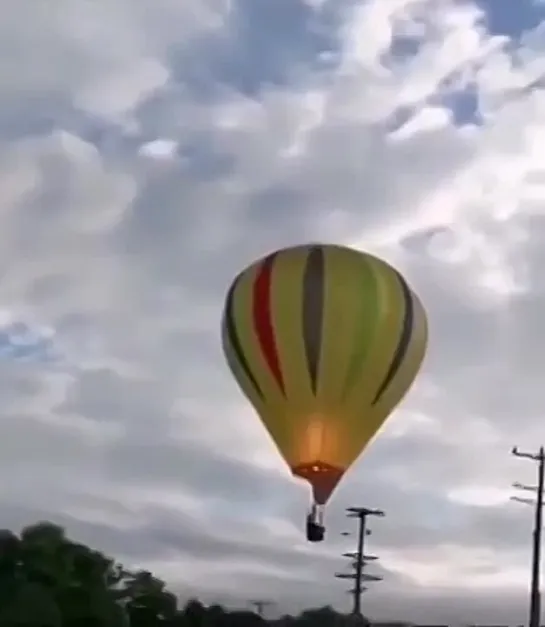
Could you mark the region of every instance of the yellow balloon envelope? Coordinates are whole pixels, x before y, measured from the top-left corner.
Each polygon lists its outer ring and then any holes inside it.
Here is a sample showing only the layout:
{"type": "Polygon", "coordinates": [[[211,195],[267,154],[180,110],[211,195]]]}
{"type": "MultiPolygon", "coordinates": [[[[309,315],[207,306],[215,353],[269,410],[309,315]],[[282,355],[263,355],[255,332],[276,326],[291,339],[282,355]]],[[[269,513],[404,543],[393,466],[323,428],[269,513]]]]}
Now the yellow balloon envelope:
{"type": "Polygon", "coordinates": [[[227,294],[222,324],[223,348],[229,365],[243,392],[254,407],[293,474],[311,483],[316,503],[324,504],[346,471],[364,449],[411,386],[423,361],[427,344],[427,320],[423,306],[404,278],[390,265],[374,256],[344,247],[332,245],[305,245],[280,250],[255,262],[236,277],[227,294]]]}

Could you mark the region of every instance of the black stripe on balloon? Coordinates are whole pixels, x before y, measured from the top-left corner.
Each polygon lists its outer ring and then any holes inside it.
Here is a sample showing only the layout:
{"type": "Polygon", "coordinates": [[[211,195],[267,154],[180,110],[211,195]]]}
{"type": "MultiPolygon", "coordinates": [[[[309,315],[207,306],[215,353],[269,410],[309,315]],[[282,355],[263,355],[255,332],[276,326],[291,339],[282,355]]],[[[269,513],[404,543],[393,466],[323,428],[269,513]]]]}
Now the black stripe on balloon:
{"type": "Polygon", "coordinates": [[[225,328],[229,342],[239,364],[247,378],[253,386],[258,396],[263,400],[264,394],[257,381],[252,373],[249,365],[242,348],[239,336],[237,332],[234,316],[234,292],[237,286],[239,278],[236,278],[229,290],[226,300],[225,313],[225,328]]]}
{"type": "Polygon", "coordinates": [[[400,284],[403,299],[404,307],[402,326],[399,340],[387,373],[378,390],[372,403],[373,406],[378,403],[390,384],[394,379],[403,363],[411,342],[414,325],[414,305],[411,291],[404,278],[395,270],[396,276],[400,284]]]}
{"type": "Polygon", "coordinates": [[[303,307],[302,311],[303,335],[305,349],[312,390],[316,394],[319,363],[321,352],[324,301],[325,291],[325,264],[323,248],[319,246],[314,246],[309,250],[304,271],[303,282],[303,307]]]}

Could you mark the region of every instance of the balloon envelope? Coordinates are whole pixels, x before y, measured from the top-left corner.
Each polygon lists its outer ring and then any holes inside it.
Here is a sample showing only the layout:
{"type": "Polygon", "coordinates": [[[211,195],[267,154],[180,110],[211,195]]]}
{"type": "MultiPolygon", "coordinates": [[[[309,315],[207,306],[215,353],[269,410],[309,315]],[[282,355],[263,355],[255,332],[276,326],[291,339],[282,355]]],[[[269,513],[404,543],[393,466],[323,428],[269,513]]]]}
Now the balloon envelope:
{"type": "Polygon", "coordinates": [[[368,444],[415,379],[425,354],[427,343],[427,320],[422,304],[403,277],[387,263],[371,255],[348,248],[331,245],[306,245],[279,250],[255,262],[237,276],[228,291],[222,323],[223,348],[232,373],[259,416],[293,474],[307,480],[312,486],[316,503],[325,503],[343,475],[368,444]]]}

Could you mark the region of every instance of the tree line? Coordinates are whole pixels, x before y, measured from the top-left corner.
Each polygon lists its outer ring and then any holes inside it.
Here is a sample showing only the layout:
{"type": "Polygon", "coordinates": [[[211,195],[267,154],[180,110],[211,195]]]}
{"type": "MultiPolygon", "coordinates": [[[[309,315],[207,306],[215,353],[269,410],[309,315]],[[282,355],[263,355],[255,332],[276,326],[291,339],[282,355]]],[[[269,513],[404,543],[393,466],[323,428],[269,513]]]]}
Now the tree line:
{"type": "Polygon", "coordinates": [[[69,539],[63,528],[49,522],[40,522],[25,528],[18,534],[8,530],[0,530],[0,627],[159,627],[265,627],[272,625],[279,627],[347,627],[354,624],[353,618],[340,615],[329,607],[307,610],[296,616],[287,616],[269,621],[250,611],[231,611],[219,605],[205,605],[195,598],[182,605],[162,580],[145,570],[130,570],[101,552],[69,539]]]}

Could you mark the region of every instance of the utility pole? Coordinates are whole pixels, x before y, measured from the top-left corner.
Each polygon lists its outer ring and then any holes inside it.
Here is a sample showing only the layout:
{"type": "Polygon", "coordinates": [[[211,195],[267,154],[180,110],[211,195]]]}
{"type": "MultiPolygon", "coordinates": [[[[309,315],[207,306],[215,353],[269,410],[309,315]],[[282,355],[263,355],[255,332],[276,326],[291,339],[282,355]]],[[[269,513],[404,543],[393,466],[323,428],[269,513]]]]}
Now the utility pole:
{"type": "MultiPolygon", "coordinates": [[[[336,573],[335,576],[341,579],[353,579],[355,583],[353,590],[350,591],[353,596],[353,607],[352,614],[358,617],[362,617],[361,608],[361,597],[366,588],[362,583],[373,581],[381,581],[382,577],[370,575],[364,573],[364,567],[368,562],[378,560],[377,556],[367,556],[364,551],[365,541],[365,537],[371,533],[367,526],[367,518],[370,516],[377,516],[384,517],[385,513],[381,510],[362,507],[351,507],[347,509],[347,516],[350,518],[357,518],[359,522],[358,529],[358,536],[357,551],[343,554],[344,557],[348,557],[353,560],[352,565],[355,571],[354,573],[336,573]]],[[[341,535],[349,535],[346,531],[341,535]]]]}
{"type": "Polygon", "coordinates": [[[263,617],[265,609],[275,604],[272,601],[263,599],[253,600],[249,601],[249,604],[254,607],[258,616],[263,617]]]}
{"type": "Polygon", "coordinates": [[[517,482],[513,484],[513,488],[532,492],[536,494],[536,499],[531,499],[515,496],[510,498],[515,501],[534,506],[534,523],[532,549],[531,582],[529,617],[529,627],[540,627],[541,617],[540,569],[541,565],[542,522],[545,469],[545,450],[542,445],[537,453],[520,452],[516,446],[512,450],[512,454],[518,457],[530,459],[538,464],[538,482],[537,486],[529,486],[517,482]]]}

